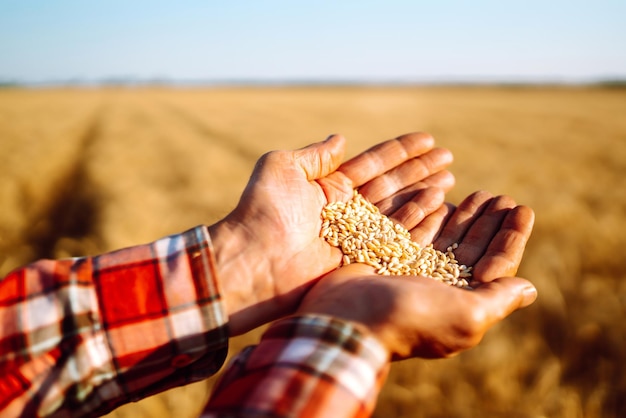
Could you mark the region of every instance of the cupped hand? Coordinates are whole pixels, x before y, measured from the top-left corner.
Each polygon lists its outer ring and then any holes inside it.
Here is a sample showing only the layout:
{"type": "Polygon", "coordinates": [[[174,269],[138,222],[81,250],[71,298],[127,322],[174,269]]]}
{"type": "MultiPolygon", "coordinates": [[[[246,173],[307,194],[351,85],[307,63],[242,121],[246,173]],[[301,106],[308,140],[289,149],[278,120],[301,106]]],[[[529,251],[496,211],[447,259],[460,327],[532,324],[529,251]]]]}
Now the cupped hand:
{"type": "Polygon", "coordinates": [[[536,299],[536,289],[527,281],[518,277],[497,278],[472,290],[468,290],[446,285],[429,278],[412,276],[377,276],[371,267],[361,264],[350,264],[334,271],[323,277],[304,297],[298,310],[302,314],[321,314],[352,321],[365,327],[388,351],[391,359],[398,360],[414,357],[433,358],[449,357],[477,345],[490,327],[517,309],[527,306],[536,299]]]}
{"type": "Polygon", "coordinates": [[[434,141],[429,135],[417,133],[402,136],[382,143],[341,164],[344,153],[345,139],[335,134],[326,140],[295,151],[274,151],[263,156],[257,163],[250,180],[236,208],[226,218],[210,228],[216,255],[218,272],[230,318],[231,333],[235,335],[294,311],[305,291],[320,277],[337,266],[341,257],[340,251],[327,244],[319,235],[321,224],[320,214],[323,206],[332,201],[350,199],[355,188],[389,214],[406,204],[419,209],[410,213],[410,219],[427,216],[442,205],[444,190],[451,189],[455,178],[445,169],[452,161],[451,153],[447,150],[434,147],[434,141]]]}
{"type": "Polygon", "coordinates": [[[390,217],[410,230],[412,239],[422,246],[433,243],[435,248],[443,251],[456,242],[455,254],[460,263],[473,266],[472,291],[445,285],[429,278],[410,276],[381,276],[374,274],[373,269],[364,265],[352,264],[331,272],[319,281],[307,294],[300,305],[299,312],[331,315],[360,323],[370,330],[388,349],[393,358],[400,359],[417,356],[430,358],[450,356],[476,345],[491,326],[515,310],[528,305],[536,299],[536,290],[530,282],[514,276],[519,266],[534,223],[534,212],[529,207],[517,205],[510,196],[495,196],[483,190],[470,195],[457,206],[445,204],[429,214],[412,218],[407,214],[415,210],[409,205],[402,205],[390,213],[390,217]]]}

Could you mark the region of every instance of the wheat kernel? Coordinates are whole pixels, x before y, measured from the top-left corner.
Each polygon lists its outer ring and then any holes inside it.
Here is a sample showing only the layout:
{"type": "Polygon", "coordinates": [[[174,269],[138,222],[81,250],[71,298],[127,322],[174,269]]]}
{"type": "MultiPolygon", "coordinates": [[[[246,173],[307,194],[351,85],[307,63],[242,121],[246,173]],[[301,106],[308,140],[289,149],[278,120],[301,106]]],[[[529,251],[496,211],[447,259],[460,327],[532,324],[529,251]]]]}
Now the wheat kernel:
{"type": "Polygon", "coordinates": [[[376,206],[369,202],[355,190],[352,200],[345,202],[332,202],[322,209],[322,227],[320,234],[329,244],[339,248],[343,251],[342,264],[346,265],[355,262],[363,263],[373,266],[379,275],[420,275],[427,276],[446,284],[459,287],[468,287],[468,279],[472,276],[471,272],[472,268],[458,263],[453,251],[458,248],[458,244],[454,243],[446,248],[445,252],[438,251],[430,244],[423,248],[411,240],[410,233],[401,225],[395,223],[381,213],[376,206]]]}

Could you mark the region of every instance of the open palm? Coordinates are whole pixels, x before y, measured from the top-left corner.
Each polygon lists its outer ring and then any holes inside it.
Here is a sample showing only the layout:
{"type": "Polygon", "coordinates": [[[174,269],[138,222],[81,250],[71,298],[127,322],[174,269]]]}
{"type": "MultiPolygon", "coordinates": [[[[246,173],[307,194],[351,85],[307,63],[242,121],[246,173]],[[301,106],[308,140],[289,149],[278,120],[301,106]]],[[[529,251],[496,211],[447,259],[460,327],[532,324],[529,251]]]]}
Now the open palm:
{"type": "MultiPolygon", "coordinates": [[[[246,267],[251,277],[251,287],[248,304],[271,303],[268,308],[269,316],[279,316],[293,311],[304,293],[316,279],[338,266],[341,256],[340,251],[326,243],[319,235],[321,224],[320,214],[323,206],[332,201],[350,199],[356,187],[367,198],[389,213],[399,207],[412,207],[418,210],[406,211],[407,217],[402,220],[408,223],[421,219],[440,208],[444,200],[443,193],[454,185],[454,177],[444,169],[452,162],[452,156],[448,150],[435,148],[433,139],[429,135],[417,133],[402,136],[382,143],[341,164],[345,142],[341,136],[332,136],[327,140],[296,151],[277,151],[268,153],[259,160],[237,208],[223,221],[239,229],[238,235],[244,234],[248,253],[256,253],[254,265],[246,267]]],[[[266,322],[269,318],[258,318],[266,322]]]]}
{"type": "Polygon", "coordinates": [[[474,267],[473,292],[445,285],[434,280],[412,276],[398,276],[383,279],[375,273],[373,268],[364,264],[350,264],[327,274],[305,295],[298,312],[329,315],[363,324],[388,350],[393,359],[416,357],[438,358],[451,356],[478,344],[490,327],[517,309],[527,306],[536,299],[536,290],[528,281],[514,276],[519,265],[534,222],[534,213],[530,208],[517,205],[509,196],[495,196],[482,190],[469,196],[457,207],[448,203],[419,220],[406,222],[409,218],[403,214],[412,208],[401,205],[389,215],[397,221],[405,220],[404,226],[410,229],[413,240],[424,246],[432,242],[437,249],[444,250],[453,243],[460,244],[455,252],[460,262],[474,267]]]}

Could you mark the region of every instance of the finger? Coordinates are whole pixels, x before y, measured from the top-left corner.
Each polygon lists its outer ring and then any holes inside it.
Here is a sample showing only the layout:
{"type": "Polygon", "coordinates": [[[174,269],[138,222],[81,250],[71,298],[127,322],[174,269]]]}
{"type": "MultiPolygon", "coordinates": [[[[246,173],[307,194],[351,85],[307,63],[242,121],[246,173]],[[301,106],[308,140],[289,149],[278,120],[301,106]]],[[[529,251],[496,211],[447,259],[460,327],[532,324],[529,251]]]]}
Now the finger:
{"type": "Polygon", "coordinates": [[[327,176],[316,180],[321,187],[325,195],[328,202],[347,201],[353,197],[354,191],[351,180],[342,173],[338,171],[336,171],[327,176]]]}
{"type": "MultiPolygon", "coordinates": [[[[373,179],[384,174],[391,169],[411,159],[419,156],[433,149],[434,141],[429,135],[422,133],[415,133],[401,136],[397,138],[380,143],[347,161],[340,166],[338,170],[327,176],[318,180],[329,202],[334,201],[346,200],[352,197],[352,191],[373,179]]],[[[389,197],[400,189],[388,190],[385,197],[389,197]]],[[[450,179],[439,178],[447,181],[449,186],[450,179]]],[[[372,196],[363,195],[369,200],[372,196]]],[[[436,186],[436,184],[427,184],[429,185],[436,186]]]]}
{"type": "Polygon", "coordinates": [[[452,161],[452,154],[449,150],[441,148],[435,148],[415,158],[411,158],[359,187],[359,192],[374,204],[419,181],[420,182],[448,166],[452,161]]]}
{"type": "Polygon", "coordinates": [[[493,196],[491,193],[484,191],[477,191],[466,198],[460,203],[441,231],[435,243],[435,248],[446,248],[455,243],[460,243],[472,224],[480,215],[485,209],[493,196]]]}
{"type": "Polygon", "coordinates": [[[421,155],[432,149],[434,145],[434,140],[430,135],[423,133],[412,133],[378,144],[344,163],[340,166],[339,171],[352,180],[353,186],[355,188],[359,187],[369,181],[383,174],[406,161],[421,155]]]}
{"type": "Polygon", "coordinates": [[[297,163],[306,174],[307,180],[312,181],[324,177],[337,170],[340,165],[345,153],[345,138],[340,135],[331,135],[325,141],[312,144],[299,150],[294,151],[294,158],[297,163]]]}
{"type": "Polygon", "coordinates": [[[423,180],[422,183],[430,187],[438,187],[442,189],[446,192],[450,191],[454,187],[455,183],[455,177],[450,171],[446,170],[441,170],[423,180]]]}
{"type": "Polygon", "coordinates": [[[534,223],[535,216],[533,210],[526,206],[517,206],[508,212],[500,228],[491,242],[485,253],[474,266],[473,272],[474,278],[480,281],[488,281],[496,277],[509,276],[515,275],[521,262],[525,247],[531,234],[534,223]]]}
{"type": "Polygon", "coordinates": [[[444,191],[438,188],[425,188],[416,192],[409,200],[404,202],[399,208],[391,214],[390,218],[396,222],[399,223],[409,230],[413,228],[421,222],[430,214],[434,212],[443,205],[445,197],[444,191]]]}
{"type": "Polygon", "coordinates": [[[455,212],[455,206],[449,203],[445,203],[419,223],[417,226],[410,230],[412,240],[422,247],[434,242],[436,238],[441,232],[442,227],[455,212]]]}
{"type": "Polygon", "coordinates": [[[482,256],[484,255],[492,240],[500,229],[503,221],[506,216],[516,205],[515,201],[510,196],[498,196],[490,199],[484,210],[477,216],[474,219],[462,240],[458,242],[459,246],[455,253],[459,261],[467,265],[475,265],[482,256]]]}
{"type": "MultiPolygon", "coordinates": [[[[397,192],[393,195],[376,203],[376,205],[382,213],[388,216],[400,209],[403,205],[409,201],[418,193],[424,189],[429,188],[438,188],[445,192],[451,189],[454,184],[454,176],[448,170],[443,170],[422,181],[414,183],[397,192]]],[[[410,229],[415,225],[408,227],[410,229]]]]}
{"type": "Polygon", "coordinates": [[[530,282],[522,278],[516,277],[506,277],[495,279],[488,283],[481,285],[473,291],[478,298],[480,307],[475,309],[474,318],[468,318],[478,325],[483,324],[486,329],[492,326],[506,317],[516,310],[526,307],[533,303],[537,297],[537,290],[530,282]]]}

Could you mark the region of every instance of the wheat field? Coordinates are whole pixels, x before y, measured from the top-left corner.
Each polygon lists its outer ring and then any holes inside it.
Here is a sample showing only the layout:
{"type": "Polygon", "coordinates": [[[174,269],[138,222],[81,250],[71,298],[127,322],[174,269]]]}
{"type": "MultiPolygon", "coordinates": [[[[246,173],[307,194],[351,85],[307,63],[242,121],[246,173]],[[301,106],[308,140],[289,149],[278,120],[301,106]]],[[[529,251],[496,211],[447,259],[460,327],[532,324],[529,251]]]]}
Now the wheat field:
{"type": "MultiPolygon", "coordinates": [[[[457,184],[447,199],[455,204],[478,188],[509,195],[536,210],[536,225],[519,274],[535,283],[540,294],[536,303],[494,327],[479,346],[450,360],[411,360],[394,364],[375,411],[375,417],[501,417],[608,418],[626,416],[626,216],[626,89],[591,87],[442,87],[319,87],[313,87],[4,89],[0,90],[0,202],[0,277],[16,267],[39,258],[95,254],[148,241],[203,223],[213,223],[234,207],[257,158],[271,149],[293,149],[325,138],[329,133],[341,133],[348,139],[348,157],[380,141],[411,131],[429,131],[440,145],[454,151],[457,184]]],[[[207,398],[213,379],[174,390],[115,410],[110,417],[193,417],[207,398]]],[[[258,339],[258,330],[233,340],[231,352],[258,339]]]]}

